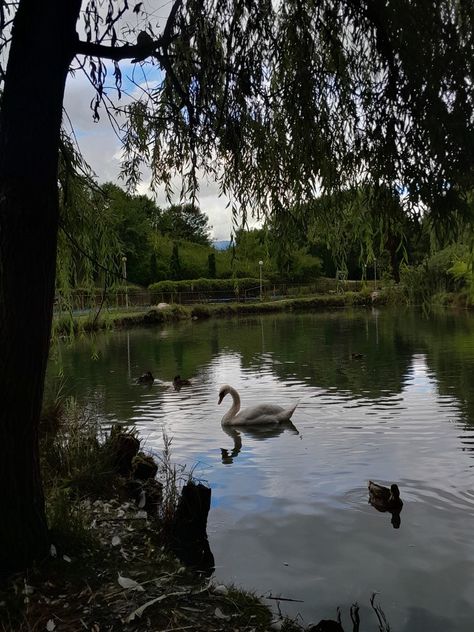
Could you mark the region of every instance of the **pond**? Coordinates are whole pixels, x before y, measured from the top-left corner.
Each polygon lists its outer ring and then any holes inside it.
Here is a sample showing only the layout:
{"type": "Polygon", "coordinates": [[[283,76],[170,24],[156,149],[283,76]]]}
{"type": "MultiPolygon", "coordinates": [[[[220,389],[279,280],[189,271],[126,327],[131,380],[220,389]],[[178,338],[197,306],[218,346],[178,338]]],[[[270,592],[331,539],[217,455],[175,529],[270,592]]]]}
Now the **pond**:
{"type": "Polygon", "coordinates": [[[369,600],[374,591],[394,631],[403,632],[471,631],[474,619],[474,379],[474,317],[464,314],[443,313],[427,317],[415,311],[369,310],[298,314],[190,322],[160,328],[108,333],[59,346],[49,364],[49,378],[61,370],[66,380],[66,391],[86,402],[95,401],[105,421],[136,425],[149,450],[159,455],[163,447],[163,430],[172,438],[172,460],[194,469],[194,475],[212,487],[212,503],[208,525],[209,542],[216,561],[216,581],[231,582],[264,595],[297,600],[280,602],[283,611],[293,616],[300,613],[305,623],[334,617],[339,604],[347,625],[350,604],[359,602],[363,631],[378,630],[369,600]],[[219,386],[228,382],[240,392],[243,406],[267,401],[287,406],[298,402],[291,427],[268,433],[244,431],[237,438],[224,432],[219,422],[231,403],[229,396],[217,407],[219,386]],[[398,529],[393,527],[390,513],[379,513],[368,502],[367,480],[398,484],[404,504],[398,529]],[[135,384],[136,377],[149,369],[159,380],[150,387],[135,384]],[[175,392],[171,384],[174,374],[192,378],[192,385],[175,392]]]}

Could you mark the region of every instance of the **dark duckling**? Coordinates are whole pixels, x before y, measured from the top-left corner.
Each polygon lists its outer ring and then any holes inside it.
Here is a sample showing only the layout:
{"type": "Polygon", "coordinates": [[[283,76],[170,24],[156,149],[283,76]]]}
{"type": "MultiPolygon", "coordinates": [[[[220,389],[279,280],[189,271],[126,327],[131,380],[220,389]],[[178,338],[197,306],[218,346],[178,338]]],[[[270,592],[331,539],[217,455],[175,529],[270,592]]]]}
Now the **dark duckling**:
{"type": "Polygon", "coordinates": [[[369,503],[376,509],[381,512],[388,512],[392,514],[391,522],[394,528],[399,528],[401,522],[400,517],[400,513],[403,507],[403,503],[400,497],[400,492],[398,487],[396,484],[392,484],[389,488],[373,482],[369,481],[368,485],[369,493],[369,503]]]}
{"type": "Polygon", "coordinates": [[[137,383],[142,384],[151,384],[154,382],[154,378],[151,372],[149,371],[148,371],[142,375],[137,379],[137,383]]]}
{"type": "Polygon", "coordinates": [[[364,354],[356,352],[352,352],[354,353],[351,353],[351,359],[362,359],[364,356],[364,354]]]}
{"type": "Polygon", "coordinates": [[[183,386],[190,386],[192,382],[188,379],[182,379],[180,375],[176,375],[173,380],[173,383],[174,389],[179,391],[183,386]]]}
{"type": "Polygon", "coordinates": [[[373,482],[374,481],[369,481],[368,485],[369,493],[369,502],[380,511],[400,512],[403,506],[403,503],[400,497],[400,492],[398,486],[394,483],[389,488],[373,482]]]}

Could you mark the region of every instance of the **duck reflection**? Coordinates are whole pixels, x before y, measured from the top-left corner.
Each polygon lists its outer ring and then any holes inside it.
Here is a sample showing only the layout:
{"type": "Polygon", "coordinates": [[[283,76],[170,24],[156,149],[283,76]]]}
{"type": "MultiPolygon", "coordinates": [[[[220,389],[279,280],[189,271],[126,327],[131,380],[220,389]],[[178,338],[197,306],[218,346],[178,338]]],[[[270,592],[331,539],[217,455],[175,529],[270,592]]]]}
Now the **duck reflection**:
{"type": "Polygon", "coordinates": [[[221,448],[221,455],[222,463],[230,465],[239,454],[242,448],[242,437],[244,435],[256,440],[263,440],[278,436],[287,430],[292,434],[299,435],[300,433],[291,421],[287,421],[276,424],[243,425],[239,426],[235,425],[231,426],[222,425],[222,430],[232,438],[234,444],[232,449],[221,448]]]}
{"type": "Polygon", "coordinates": [[[403,503],[400,497],[400,492],[397,484],[392,484],[389,488],[369,480],[368,486],[369,494],[369,502],[374,508],[380,512],[387,512],[392,514],[391,522],[392,526],[398,529],[401,523],[400,514],[403,507],[403,503]]]}

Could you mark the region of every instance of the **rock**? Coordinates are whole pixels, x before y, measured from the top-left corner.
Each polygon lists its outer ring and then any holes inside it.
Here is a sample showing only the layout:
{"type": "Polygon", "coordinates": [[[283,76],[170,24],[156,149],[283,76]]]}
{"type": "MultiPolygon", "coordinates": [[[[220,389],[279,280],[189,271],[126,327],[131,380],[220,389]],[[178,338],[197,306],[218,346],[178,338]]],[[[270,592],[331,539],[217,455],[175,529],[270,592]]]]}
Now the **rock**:
{"type": "Polygon", "coordinates": [[[130,433],[121,433],[113,429],[106,445],[111,449],[113,462],[119,473],[124,476],[129,476],[132,469],[132,462],[134,458],[138,453],[140,446],[139,440],[130,433]]]}
{"type": "Polygon", "coordinates": [[[132,464],[132,474],[133,478],[142,480],[153,479],[156,475],[158,471],[158,467],[156,463],[152,457],[140,452],[133,457],[132,464]]]}

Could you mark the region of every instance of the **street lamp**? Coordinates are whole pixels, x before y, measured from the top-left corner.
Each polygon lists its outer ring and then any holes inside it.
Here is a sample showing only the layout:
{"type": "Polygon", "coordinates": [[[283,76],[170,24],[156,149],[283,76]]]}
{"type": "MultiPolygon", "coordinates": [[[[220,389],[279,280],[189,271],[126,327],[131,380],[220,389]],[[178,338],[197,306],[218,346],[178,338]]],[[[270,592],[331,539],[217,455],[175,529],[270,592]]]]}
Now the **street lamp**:
{"type": "Polygon", "coordinates": [[[374,259],[374,290],[378,289],[377,288],[377,261],[375,257],[374,259]]]}
{"type": "Polygon", "coordinates": [[[125,256],[122,257],[123,274],[123,278],[125,282],[125,303],[127,310],[129,307],[128,293],[127,276],[127,267],[126,269],[127,257],[125,256]]]}
{"type": "Polygon", "coordinates": [[[262,271],[263,261],[261,260],[259,261],[260,277],[260,301],[264,300],[263,299],[263,295],[262,278],[262,271]]]}

